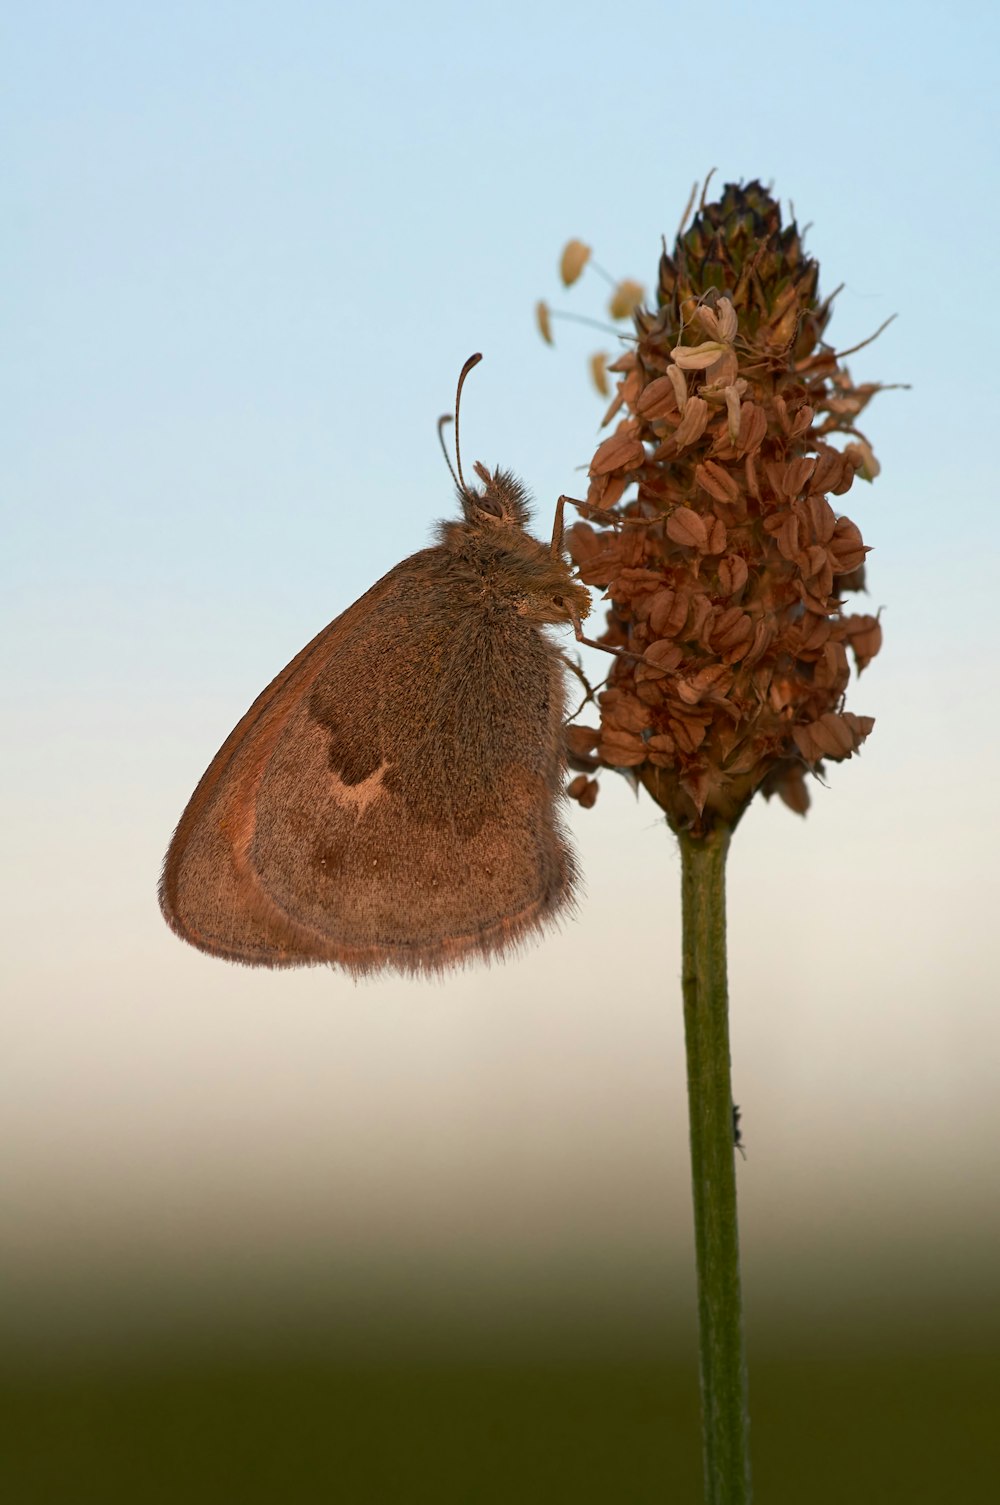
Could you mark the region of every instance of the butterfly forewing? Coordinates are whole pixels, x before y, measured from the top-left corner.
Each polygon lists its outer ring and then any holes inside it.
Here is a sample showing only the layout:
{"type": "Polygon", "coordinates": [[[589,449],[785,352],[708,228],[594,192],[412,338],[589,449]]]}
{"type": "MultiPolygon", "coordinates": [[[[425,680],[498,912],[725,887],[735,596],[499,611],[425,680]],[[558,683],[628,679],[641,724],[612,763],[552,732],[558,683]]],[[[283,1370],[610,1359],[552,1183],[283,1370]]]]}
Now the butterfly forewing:
{"type": "Polygon", "coordinates": [[[531,625],[468,599],[469,579],[456,576],[449,551],[436,547],[404,561],[314,640],[261,695],[216,756],[181,819],[166,861],[160,900],[171,926],[200,948],[251,964],[280,965],[335,961],[358,972],[389,965],[404,970],[436,969],[469,954],[491,955],[514,945],[566,902],[574,872],[556,810],[562,771],[563,682],[557,650],[531,625]]]}

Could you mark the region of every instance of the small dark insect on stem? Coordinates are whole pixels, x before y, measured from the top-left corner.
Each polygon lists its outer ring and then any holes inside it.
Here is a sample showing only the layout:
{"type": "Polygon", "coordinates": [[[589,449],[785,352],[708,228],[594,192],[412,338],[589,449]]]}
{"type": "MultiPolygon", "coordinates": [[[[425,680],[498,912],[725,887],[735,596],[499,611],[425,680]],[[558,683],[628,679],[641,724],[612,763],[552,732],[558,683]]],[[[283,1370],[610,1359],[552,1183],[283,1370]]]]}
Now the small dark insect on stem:
{"type": "Polygon", "coordinates": [[[733,1142],[734,1146],[739,1152],[744,1160],[746,1160],[746,1151],[743,1144],[742,1137],[742,1132],[740,1127],[741,1113],[740,1106],[734,1103],[732,1108],[733,1124],[733,1142]]]}

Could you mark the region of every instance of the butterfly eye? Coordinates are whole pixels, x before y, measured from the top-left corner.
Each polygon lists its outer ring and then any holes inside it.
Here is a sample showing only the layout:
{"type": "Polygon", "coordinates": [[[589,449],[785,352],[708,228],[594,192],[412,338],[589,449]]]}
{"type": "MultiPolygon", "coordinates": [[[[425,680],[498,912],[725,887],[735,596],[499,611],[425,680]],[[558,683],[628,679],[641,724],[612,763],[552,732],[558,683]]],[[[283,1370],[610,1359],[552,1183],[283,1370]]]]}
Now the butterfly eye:
{"type": "Polygon", "coordinates": [[[557,595],[552,598],[555,605],[560,608],[564,605],[564,601],[562,596],[557,595]]]}
{"type": "Polygon", "coordinates": [[[483,494],[474,496],[474,501],[477,508],[481,511],[498,518],[503,517],[502,509],[499,503],[487,495],[483,494]]]}

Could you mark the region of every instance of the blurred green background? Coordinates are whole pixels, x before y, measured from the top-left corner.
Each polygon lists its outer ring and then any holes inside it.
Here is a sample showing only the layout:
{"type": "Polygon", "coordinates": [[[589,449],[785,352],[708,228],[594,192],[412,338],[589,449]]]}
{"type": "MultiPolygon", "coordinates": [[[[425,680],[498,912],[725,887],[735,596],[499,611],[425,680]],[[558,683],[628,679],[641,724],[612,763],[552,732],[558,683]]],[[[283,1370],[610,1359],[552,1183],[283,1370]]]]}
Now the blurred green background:
{"type": "MultiPolygon", "coordinates": [[[[538,1334],[533,1345],[488,1344],[435,1356],[432,1344],[369,1356],[343,1350],[334,1332],[321,1344],[259,1346],[232,1338],[189,1351],[151,1354],[26,1374],[0,1385],[5,1422],[4,1497],[28,1504],[143,1500],[158,1505],[184,1500],[407,1502],[628,1502],[699,1501],[701,1494],[695,1345],[690,1331],[667,1326],[647,1332],[645,1343],[613,1345],[582,1323],[569,1344],[538,1334]]],[[[936,1344],[877,1331],[796,1336],[787,1342],[752,1332],[752,1449],[756,1499],[834,1505],[846,1500],[920,1505],[961,1498],[991,1499],[1000,1467],[1000,1386],[994,1336],[941,1334],[936,1344]]]]}
{"type": "MultiPolygon", "coordinates": [[[[212,1278],[178,1280],[176,1270],[92,1284],[83,1310],[65,1288],[48,1322],[35,1311],[29,1332],[7,1313],[11,1339],[1,1377],[4,1497],[28,1505],[193,1501],[497,1502],[699,1501],[701,1497],[696,1347],[689,1272],[662,1219],[652,1246],[630,1258],[610,1241],[537,1255],[518,1269],[456,1249],[418,1269],[405,1248],[385,1249],[364,1269],[339,1265],[336,1248],[299,1250],[294,1268],[253,1270],[260,1249],[250,1247],[212,1278]]],[[[1000,1470],[1000,1305],[990,1244],[975,1227],[928,1230],[893,1240],[879,1235],[781,1251],[756,1238],[753,1216],[745,1266],[755,1498],[781,1504],[853,1500],[917,1505],[959,1498],[991,1499],[1000,1470]]]]}

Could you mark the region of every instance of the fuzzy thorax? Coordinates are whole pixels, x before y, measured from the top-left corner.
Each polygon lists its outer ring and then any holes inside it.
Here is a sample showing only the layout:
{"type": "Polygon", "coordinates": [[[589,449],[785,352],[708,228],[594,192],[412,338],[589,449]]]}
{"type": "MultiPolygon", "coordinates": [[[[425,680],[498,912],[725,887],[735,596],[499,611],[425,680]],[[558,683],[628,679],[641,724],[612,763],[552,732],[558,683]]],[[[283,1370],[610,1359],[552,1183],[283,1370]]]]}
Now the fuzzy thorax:
{"type": "Polygon", "coordinates": [[[591,604],[588,590],[573,576],[572,567],[560,551],[545,546],[526,531],[530,517],[528,493],[520,481],[509,472],[498,469],[491,473],[477,463],[476,472],[484,482],[482,490],[459,489],[464,520],[443,522],[439,527],[439,540],[451,558],[456,574],[464,577],[466,585],[497,608],[513,611],[516,616],[535,624],[562,624],[587,617],[591,604]]]}

